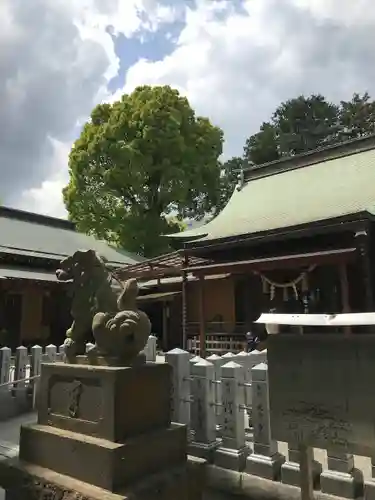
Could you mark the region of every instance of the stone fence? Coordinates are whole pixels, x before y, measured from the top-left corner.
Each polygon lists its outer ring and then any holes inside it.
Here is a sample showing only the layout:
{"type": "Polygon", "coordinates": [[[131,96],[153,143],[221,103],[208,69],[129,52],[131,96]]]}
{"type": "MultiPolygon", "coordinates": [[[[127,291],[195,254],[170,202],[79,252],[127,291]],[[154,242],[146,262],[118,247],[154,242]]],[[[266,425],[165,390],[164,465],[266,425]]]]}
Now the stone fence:
{"type": "MultiPolygon", "coordinates": [[[[299,451],[286,443],[274,442],[271,437],[268,378],[267,351],[235,354],[229,353],[222,356],[213,355],[206,358],[193,357],[190,353],[177,348],[165,354],[165,360],[173,366],[174,371],[172,405],[174,421],[187,424],[189,428],[190,442],[189,453],[193,456],[206,459],[211,465],[210,471],[215,471],[213,482],[215,488],[220,482],[222,489],[249,495],[252,499],[261,498],[300,498],[299,451]]],[[[350,454],[314,449],[313,474],[317,498],[329,498],[329,494],[345,498],[356,498],[363,494],[364,482],[372,482],[372,473],[375,481],[375,458],[354,456],[350,454]]]]}

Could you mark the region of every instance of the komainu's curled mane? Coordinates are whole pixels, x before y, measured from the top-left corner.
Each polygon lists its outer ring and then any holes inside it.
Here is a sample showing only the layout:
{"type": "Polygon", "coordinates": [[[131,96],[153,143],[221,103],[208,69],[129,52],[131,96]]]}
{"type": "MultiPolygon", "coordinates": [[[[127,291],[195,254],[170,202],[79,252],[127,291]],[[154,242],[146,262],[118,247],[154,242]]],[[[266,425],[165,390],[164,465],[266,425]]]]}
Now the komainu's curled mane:
{"type": "Polygon", "coordinates": [[[116,315],[100,312],[96,314],[93,321],[93,332],[96,343],[96,348],[99,354],[113,358],[117,358],[119,363],[123,365],[132,364],[143,350],[146,344],[151,331],[151,324],[147,315],[142,311],[138,309],[136,301],[139,289],[136,279],[129,279],[125,284],[123,290],[118,299],[117,304],[119,311],[116,315]]]}

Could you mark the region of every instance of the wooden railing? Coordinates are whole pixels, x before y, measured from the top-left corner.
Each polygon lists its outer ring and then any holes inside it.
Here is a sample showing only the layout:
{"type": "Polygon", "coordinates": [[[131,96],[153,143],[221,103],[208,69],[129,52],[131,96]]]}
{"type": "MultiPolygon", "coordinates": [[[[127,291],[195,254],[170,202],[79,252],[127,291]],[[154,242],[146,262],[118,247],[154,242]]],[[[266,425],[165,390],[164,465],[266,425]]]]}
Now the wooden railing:
{"type": "MultiPolygon", "coordinates": [[[[207,334],[206,339],[206,354],[209,355],[215,354],[220,356],[228,352],[237,353],[243,351],[246,345],[246,341],[243,335],[211,334],[207,334]]],[[[195,335],[188,338],[187,343],[187,350],[195,355],[200,355],[200,340],[198,335],[195,335]]]]}

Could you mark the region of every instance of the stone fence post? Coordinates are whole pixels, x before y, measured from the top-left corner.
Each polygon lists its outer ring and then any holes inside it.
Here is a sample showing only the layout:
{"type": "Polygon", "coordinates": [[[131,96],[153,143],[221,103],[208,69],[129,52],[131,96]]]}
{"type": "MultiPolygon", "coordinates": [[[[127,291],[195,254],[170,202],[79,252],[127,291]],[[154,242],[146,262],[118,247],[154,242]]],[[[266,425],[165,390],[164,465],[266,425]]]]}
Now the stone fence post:
{"type": "Polygon", "coordinates": [[[190,353],[179,348],[175,348],[165,354],[165,361],[171,365],[173,369],[172,382],[171,406],[172,410],[172,421],[190,426],[190,353]]]}
{"type": "Polygon", "coordinates": [[[230,361],[234,361],[235,355],[235,354],[231,352],[228,352],[222,355],[223,364],[224,364],[230,361]]]}
{"type": "Polygon", "coordinates": [[[267,354],[267,349],[265,349],[261,351],[257,351],[258,353],[259,364],[260,363],[266,363],[266,365],[268,361],[267,354]]]}
{"type": "Polygon", "coordinates": [[[15,365],[14,380],[22,380],[19,382],[15,383],[13,387],[17,390],[21,390],[26,389],[26,384],[27,366],[29,361],[27,348],[23,346],[19,346],[16,350],[15,361],[15,365]]]}
{"type": "Polygon", "coordinates": [[[246,406],[246,412],[250,417],[251,411],[252,400],[251,375],[251,370],[253,366],[252,361],[253,363],[253,357],[251,354],[244,351],[242,351],[236,355],[234,361],[239,364],[243,367],[244,375],[244,384],[243,388],[244,394],[244,403],[246,406]]]}
{"type": "Polygon", "coordinates": [[[277,452],[277,442],[271,439],[270,416],[268,381],[268,367],[266,363],[261,363],[252,368],[252,414],[254,434],[254,453],[247,457],[246,471],[251,474],[272,480],[277,480],[280,476],[280,472],[281,466],[285,460],[284,456],[277,452]]]}
{"type": "MultiPolygon", "coordinates": [[[[87,344],[86,342],[85,350],[86,354],[94,347],[96,346],[93,343],[89,342],[87,344]]],[[[64,351],[65,353],[65,348],[64,351]]]]}
{"type": "MultiPolygon", "coordinates": [[[[2,347],[4,348],[0,348],[0,384],[4,384],[8,383],[10,379],[11,357],[11,349],[7,347],[2,347]]],[[[5,387],[6,390],[9,390],[9,387],[5,387]]]]}
{"type": "Polygon", "coordinates": [[[46,362],[51,363],[55,363],[57,359],[57,349],[55,345],[51,344],[49,344],[45,349],[46,358],[46,362]]]}
{"type": "Polygon", "coordinates": [[[157,337],[153,335],[148,336],[148,340],[144,350],[147,362],[155,362],[156,360],[157,341],[157,337]]]}
{"type": "Polygon", "coordinates": [[[219,447],[215,452],[214,457],[215,464],[221,467],[239,471],[244,470],[246,463],[246,457],[249,451],[246,445],[245,430],[244,401],[245,402],[244,384],[245,380],[245,369],[240,365],[232,360],[221,367],[221,389],[222,405],[220,417],[222,442],[219,447]]]}
{"type": "Polygon", "coordinates": [[[61,344],[58,349],[58,357],[60,362],[63,362],[65,358],[65,344],[61,344]]]}
{"type": "Polygon", "coordinates": [[[206,360],[202,360],[191,366],[191,391],[192,395],[191,410],[191,426],[193,433],[193,439],[189,447],[189,454],[212,461],[213,457],[213,453],[217,446],[216,435],[216,430],[214,376],[215,372],[213,364],[206,360]]]}
{"type": "MultiPolygon", "coordinates": [[[[41,366],[43,359],[43,349],[42,347],[38,345],[34,345],[30,350],[30,377],[39,377],[41,373],[41,366]]],[[[34,379],[30,381],[30,384],[34,387],[37,385],[38,379],[34,379]]]]}
{"type": "Polygon", "coordinates": [[[204,359],[198,355],[191,357],[189,357],[189,362],[190,370],[191,372],[191,367],[195,364],[199,362],[204,359]]]}
{"type": "Polygon", "coordinates": [[[215,383],[214,381],[215,404],[215,412],[217,419],[217,424],[219,421],[219,425],[216,426],[217,428],[220,427],[220,423],[219,418],[222,410],[221,405],[222,400],[221,393],[221,367],[223,363],[223,359],[219,356],[214,354],[207,357],[206,360],[213,364],[214,368],[214,375],[215,383]]]}
{"type": "Polygon", "coordinates": [[[42,347],[38,345],[34,345],[31,349],[30,362],[30,377],[39,377],[34,379],[30,380],[30,384],[32,395],[32,408],[35,409],[37,405],[38,391],[39,383],[39,379],[41,372],[41,367],[43,355],[43,351],[42,347]]]}

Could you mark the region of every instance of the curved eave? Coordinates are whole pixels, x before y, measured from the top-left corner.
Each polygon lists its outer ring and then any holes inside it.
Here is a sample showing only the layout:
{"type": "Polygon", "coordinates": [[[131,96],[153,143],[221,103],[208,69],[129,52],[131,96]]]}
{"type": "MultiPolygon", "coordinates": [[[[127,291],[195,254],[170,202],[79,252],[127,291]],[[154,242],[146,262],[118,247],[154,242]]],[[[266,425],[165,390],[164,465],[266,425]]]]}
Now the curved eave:
{"type": "Polygon", "coordinates": [[[191,242],[207,237],[209,233],[207,232],[201,232],[197,234],[190,234],[190,230],[185,232],[168,234],[169,235],[164,235],[164,237],[169,238],[183,242],[187,242],[185,243],[191,242]]]}
{"type": "Polygon", "coordinates": [[[188,244],[192,243],[217,242],[231,238],[238,238],[244,235],[259,235],[294,227],[303,227],[310,224],[352,216],[356,217],[367,212],[374,215],[375,199],[375,192],[373,187],[375,183],[375,148],[364,151],[355,152],[349,155],[331,159],[294,169],[257,177],[246,182],[241,189],[236,189],[224,209],[213,219],[199,228],[174,235],[174,239],[188,244]]]}

